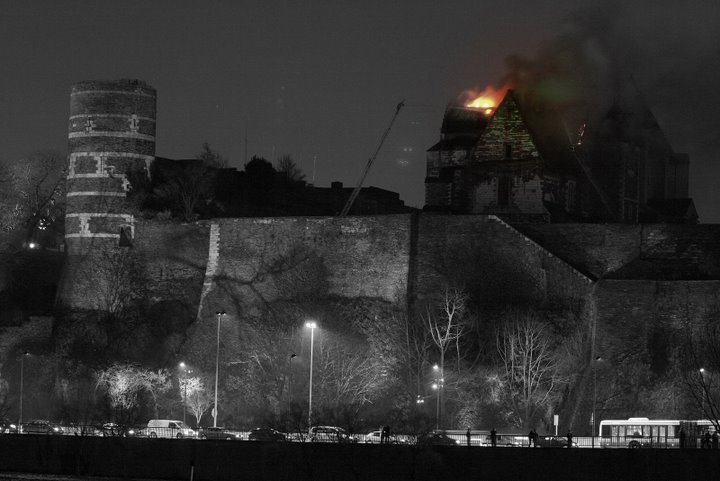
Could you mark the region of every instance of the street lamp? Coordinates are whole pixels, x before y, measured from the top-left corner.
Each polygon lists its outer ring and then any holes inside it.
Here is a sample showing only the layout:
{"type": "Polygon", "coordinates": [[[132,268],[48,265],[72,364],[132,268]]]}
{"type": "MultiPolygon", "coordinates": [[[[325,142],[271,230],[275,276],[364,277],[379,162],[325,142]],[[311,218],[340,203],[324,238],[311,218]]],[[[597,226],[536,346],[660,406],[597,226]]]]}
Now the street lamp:
{"type": "Polygon", "coordinates": [[[443,388],[444,382],[443,369],[439,366],[436,363],[433,367],[433,371],[435,372],[435,382],[431,387],[436,390],[436,429],[440,430],[441,418],[440,420],[441,406],[441,392],[443,388]]]}
{"type": "Polygon", "coordinates": [[[23,415],[23,401],[24,379],[24,360],[26,356],[29,356],[29,352],[26,351],[21,354],[20,379],[20,389],[19,410],[19,414],[18,433],[22,429],[23,415]]]}
{"type": "Polygon", "coordinates": [[[313,371],[313,363],[314,341],[314,331],[317,327],[317,323],[313,321],[309,321],[305,323],[305,327],[309,328],[311,332],[310,360],[309,387],[309,396],[308,419],[308,428],[312,427],[312,393],[313,371]]]}
{"type": "Polygon", "coordinates": [[[591,435],[592,439],[591,443],[591,447],[594,448],[595,442],[595,436],[596,414],[596,406],[597,388],[596,371],[598,362],[602,361],[602,357],[598,356],[593,364],[593,399],[591,421],[591,435]]]}
{"type": "Polygon", "coordinates": [[[703,367],[699,369],[702,393],[701,402],[701,409],[703,418],[710,418],[706,414],[706,399],[708,396],[708,391],[705,380],[705,375],[706,371],[703,367]]]}
{"type": "Polygon", "coordinates": [[[214,407],[213,412],[213,427],[217,427],[217,418],[218,412],[217,408],[218,394],[218,385],[219,363],[220,334],[220,322],[222,317],[227,314],[223,311],[216,311],[217,321],[217,333],[216,356],[215,383],[214,407]]]}
{"type": "Polygon", "coordinates": [[[179,362],[179,366],[182,370],[184,374],[183,377],[183,423],[186,423],[187,401],[187,375],[193,371],[189,370],[184,362],[179,362]]]}

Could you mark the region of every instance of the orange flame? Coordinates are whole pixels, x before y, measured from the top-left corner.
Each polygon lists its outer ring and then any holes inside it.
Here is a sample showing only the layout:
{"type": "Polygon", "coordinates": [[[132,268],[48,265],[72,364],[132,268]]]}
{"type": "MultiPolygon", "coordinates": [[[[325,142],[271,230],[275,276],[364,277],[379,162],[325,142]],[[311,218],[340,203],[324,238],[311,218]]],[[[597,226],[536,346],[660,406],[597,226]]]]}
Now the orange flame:
{"type": "Polygon", "coordinates": [[[465,103],[465,107],[484,110],[485,114],[488,115],[492,114],[497,106],[504,97],[508,89],[507,86],[496,90],[493,86],[489,86],[479,93],[478,92],[471,90],[465,93],[468,99],[465,103]]]}

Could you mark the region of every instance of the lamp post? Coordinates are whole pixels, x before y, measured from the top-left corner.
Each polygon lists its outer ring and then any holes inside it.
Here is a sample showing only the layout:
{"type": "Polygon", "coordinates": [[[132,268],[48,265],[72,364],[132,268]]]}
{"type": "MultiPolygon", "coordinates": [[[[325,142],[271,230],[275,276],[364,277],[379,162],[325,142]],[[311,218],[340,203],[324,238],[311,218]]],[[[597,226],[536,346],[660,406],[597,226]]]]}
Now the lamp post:
{"type": "Polygon", "coordinates": [[[313,321],[309,321],[305,323],[305,327],[309,328],[311,332],[310,360],[309,387],[309,396],[308,419],[308,428],[312,427],[312,402],[313,364],[314,342],[314,331],[317,327],[317,324],[313,321]]]}
{"type": "Polygon", "coordinates": [[[216,356],[215,383],[214,403],[213,416],[213,427],[217,427],[217,422],[218,412],[217,408],[218,394],[218,386],[219,364],[220,333],[220,322],[222,317],[227,314],[223,311],[216,311],[217,321],[217,333],[216,356]]]}
{"type": "Polygon", "coordinates": [[[183,423],[187,424],[186,423],[187,399],[187,375],[193,371],[189,370],[184,362],[180,362],[179,366],[183,371],[183,423]]]}
{"type": "Polygon", "coordinates": [[[439,366],[436,363],[433,367],[433,371],[435,372],[435,382],[432,387],[436,390],[436,429],[439,430],[440,429],[441,421],[440,415],[441,411],[441,392],[443,388],[444,381],[443,374],[443,369],[439,366]]]}
{"type": "Polygon", "coordinates": [[[596,371],[598,362],[602,361],[602,358],[598,356],[595,359],[593,365],[593,399],[591,421],[591,447],[594,448],[595,446],[595,437],[596,415],[596,408],[597,386],[596,371]]]}
{"type": "Polygon", "coordinates": [[[26,351],[21,354],[20,379],[20,389],[19,408],[19,412],[18,433],[22,429],[23,415],[23,402],[24,380],[24,358],[30,354],[26,351]]]}
{"type": "Polygon", "coordinates": [[[705,414],[706,409],[705,404],[706,406],[706,398],[708,394],[708,390],[706,386],[705,377],[706,370],[704,368],[700,368],[699,370],[701,386],[702,391],[701,406],[701,412],[703,419],[710,417],[705,414]]]}

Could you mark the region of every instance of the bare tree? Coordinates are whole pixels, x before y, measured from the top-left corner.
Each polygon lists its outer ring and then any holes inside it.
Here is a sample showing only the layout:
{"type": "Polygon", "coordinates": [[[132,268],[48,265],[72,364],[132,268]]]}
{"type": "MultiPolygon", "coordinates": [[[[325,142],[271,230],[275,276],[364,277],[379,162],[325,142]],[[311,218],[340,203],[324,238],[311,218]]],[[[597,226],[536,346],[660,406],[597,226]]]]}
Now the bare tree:
{"type": "Polygon", "coordinates": [[[432,343],[431,335],[425,324],[425,319],[420,316],[409,315],[402,309],[396,309],[387,317],[376,321],[373,326],[377,331],[377,342],[387,343],[390,351],[385,359],[397,370],[397,377],[403,379],[408,396],[413,398],[424,391],[424,385],[432,343]]]}
{"type": "Polygon", "coordinates": [[[200,160],[209,167],[216,168],[223,168],[227,167],[228,163],[228,159],[223,156],[219,151],[212,149],[208,142],[204,142],[202,145],[200,154],[196,158],[200,160]]]}
{"type": "Polygon", "coordinates": [[[435,305],[428,305],[424,319],[432,340],[435,345],[438,349],[440,360],[440,369],[444,371],[445,358],[449,349],[454,346],[458,354],[458,362],[461,357],[459,349],[459,342],[465,332],[465,326],[463,316],[466,311],[466,296],[464,292],[460,290],[451,288],[446,288],[442,299],[435,305]]]}
{"type": "Polygon", "coordinates": [[[212,193],[213,173],[206,164],[199,160],[190,162],[181,169],[171,175],[167,182],[155,188],[154,193],[157,197],[169,203],[184,221],[194,221],[198,215],[198,209],[203,201],[209,202],[212,193]]]}
{"type": "Polygon", "coordinates": [[[110,400],[112,407],[120,414],[124,414],[136,407],[138,402],[138,395],[144,388],[146,384],[144,372],[134,365],[125,363],[115,363],[106,369],[97,371],[96,389],[99,389],[107,394],[110,400]]]}
{"type": "Polygon", "coordinates": [[[63,188],[65,184],[67,161],[66,157],[55,151],[45,150],[35,152],[20,161],[12,162],[0,162],[0,229],[7,232],[23,227],[29,228],[34,227],[43,228],[60,216],[63,211],[59,206],[63,199],[63,188]]]}
{"type": "Polygon", "coordinates": [[[152,396],[155,416],[158,416],[158,395],[170,389],[169,374],[166,370],[153,371],[140,368],[133,364],[127,363],[115,363],[109,367],[96,372],[96,388],[106,393],[110,399],[111,404],[116,410],[116,414],[124,418],[120,420],[124,422],[128,413],[138,405],[138,396],[142,391],[146,391],[152,396]]]}
{"type": "Polygon", "coordinates": [[[201,417],[209,409],[212,404],[213,399],[206,387],[205,381],[200,377],[182,377],[179,384],[180,393],[186,404],[185,408],[196,418],[196,426],[199,426],[201,417]]]}
{"type": "Polygon", "coordinates": [[[292,183],[299,183],[304,181],[305,176],[292,158],[288,155],[284,155],[277,160],[275,168],[279,179],[281,182],[292,183]]]}
{"type": "Polygon", "coordinates": [[[359,408],[361,406],[371,401],[377,389],[381,386],[382,370],[377,361],[368,355],[368,350],[366,346],[351,346],[348,342],[334,341],[323,341],[318,350],[318,365],[319,379],[317,384],[318,390],[321,394],[320,401],[326,404],[343,404],[359,408]]]}
{"type": "Polygon", "coordinates": [[[159,395],[169,390],[171,386],[169,372],[164,369],[160,369],[156,371],[145,370],[140,371],[143,379],[143,387],[151,396],[153,400],[153,404],[154,414],[156,418],[159,416],[158,409],[158,399],[159,395]]]}
{"type": "Polygon", "coordinates": [[[708,316],[698,325],[686,325],[684,330],[686,338],[682,351],[683,377],[686,389],[697,411],[701,413],[703,418],[711,421],[716,429],[720,431],[720,327],[717,323],[717,309],[712,309],[708,316]]]}
{"type": "Polygon", "coordinates": [[[538,413],[548,406],[560,381],[558,363],[551,344],[549,334],[544,326],[531,312],[515,311],[510,313],[497,335],[497,348],[503,372],[504,391],[506,400],[512,409],[512,415],[522,427],[526,428],[537,419],[538,413]]]}
{"type": "Polygon", "coordinates": [[[97,294],[97,305],[104,312],[118,319],[122,319],[133,302],[142,296],[141,267],[139,259],[131,251],[119,247],[115,248],[97,249],[86,266],[92,278],[101,280],[88,287],[97,294]]]}
{"type": "Polygon", "coordinates": [[[437,421],[438,427],[442,424],[441,416],[443,411],[443,399],[446,374],[445,364],[446,356],[449,350],[454,347],[457,353],[457,365],[459,369],[461,360],[460,341],[465,332],[464,316],[466,309],[466,296],[464,292],[458,289],[446,287],[443,296],[437,304],[428,304],[424,318],[426,327],[430,334],[432,341],[438,349],[439,359],[439,371],[436,386],[438,390],[438,417],[437,421]]]}

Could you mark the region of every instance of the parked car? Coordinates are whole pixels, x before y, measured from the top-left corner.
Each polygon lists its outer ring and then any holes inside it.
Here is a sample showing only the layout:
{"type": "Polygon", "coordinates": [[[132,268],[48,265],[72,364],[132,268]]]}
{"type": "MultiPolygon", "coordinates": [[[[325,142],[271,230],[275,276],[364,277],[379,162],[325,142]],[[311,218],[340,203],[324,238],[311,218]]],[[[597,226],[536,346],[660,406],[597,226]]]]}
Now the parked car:
{"type": "Polygon", "coordinates": [[[35,434],[58,435],[63,435],[63,428],[58,425],[45,420],[33,420],[27,423],[23,423],[21,427],[21,432],[25,434],[35,434]]]}
{"type": "Polygon", "coordinates": [[[418,444],[429,445],[437,445],[456,446],[460,444],[460,441],[451,438],[442,432],[432,432],[425,436],[421,436],[418,440],[418,444]]]}
{"type": "Polygon", "coordinates": [[[105,423],[100,426],[99,432],[101,436],[108,437],[125,437],[128,433],[128,429],[124,426],[114,423],[105,423]]]}
{"type": "Polygon", "coordinates": [[[161,437],[168,438],[195,438],[197,433],[182,421],[178,420],[171,420],[153,419],[148,422],[147,431],[148,437],[155,438],[161,437]]]}
{"type": "Polygon", "coordinates": [[[211,439],[234,440],[242,440],[240,433],[228,431],[225,427],[206,427],[204,428],[200,428],[198,432],[199,439],[211,439]]]}
{"type": "MultiPolygon", "coordinates": [[[[528,440],[527,435],[511,434],[496,434],[496,447],[522,447],[524,444],[526,447],[528,440]]],[[[492,446],[491,438],[488,434],[483,442],[483,446],[492,446]]]]}
{"type": "Polygon", "coordinates": [[[250,433],[248,437],[249,441],[269,441],[273,442],[280,441],[286,441],[286,435],[274,429],[270,428],[254,428],[250,433]]]}
{"type": "Polygon", "coordinates": [[[353,443],[357,442],[357,438],[348,434],[343,428],[331,426],[315,426],[310,428],[309,433],[309,438],[311,442],[347,443],[353,443]]]}
{"type": "Polygon", "coordinates": [[[81,424],[71,423],[67,425],[62,427],[63,434],[67,435],[84,436],[97,436],[101,435],[101,430],[97,427],[90,424],[81,424]]]}
{"type": "MultiPolygon", "coordinates": [[[[371,444],[380,444],[382,436],[382,430],[376,430],[362,436],[364,443],[371,444]]],[[[396,435],[391,434],[388,440],[388,443],[393,444],[398,444],[401,442],[396,435]]]]}
{"type": "MultiPolygon", "coordinates": [[[[537,437],[537,443],[538,447],[563,448],[567,448],[567,437],[562,436],[546,435],[542,435],[537,437]]],[[[573,441],[572,446],[577,448],[577,443],[573,441]]]]}
{"type": "Polygon", "coordinates": [[[0,435],[5,434],[18,434],[18,429],[17,424],[13,423],[4,417],[0,422],[0,435]]]}
{"type": "Polygon", "coordinates": [[[126,436],[131,437],[148,437],[147,425],[137,425],[133,426],[127,428],[125,432],[126,436]]]}

